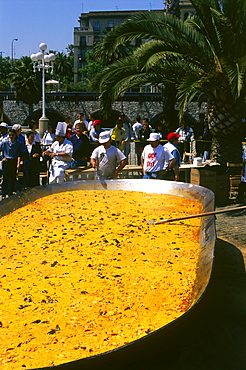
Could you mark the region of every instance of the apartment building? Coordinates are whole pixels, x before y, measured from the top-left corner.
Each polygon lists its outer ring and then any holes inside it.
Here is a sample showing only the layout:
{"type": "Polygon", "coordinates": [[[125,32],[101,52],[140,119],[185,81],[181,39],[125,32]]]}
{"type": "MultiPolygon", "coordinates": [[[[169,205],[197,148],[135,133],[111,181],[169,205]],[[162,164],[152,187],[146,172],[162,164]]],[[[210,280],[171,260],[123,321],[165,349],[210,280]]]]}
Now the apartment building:
{"type": "MultiPolygon", "coordinates": [[[[138,10],[134,11],[94,11],[87,13],[81,13],[78,21],[80,26],[74,28],[74,83],[78,83],[80,79],[79,73],[79,69],[85,67],[86,63],[85,58],[86,52],[89,50],[93,50],[94,45],[109,31],[113,28],[118,26],[125,21],[132,15],[139,13],[144,11],[142,10],[138,10]]],[[[184,19],[188,16],[189,13],[193,13],[194,11],[189,1],[180,1],[181,13],[181,18],[184,19]]],[[[162,9],[158,10],[151,10],[151,12],[159,12],[164,10],[162,9]]]]}
{"type": "Polygon", "coordinates": [[[79,76],[78,69],[85,67],[85,55],[88,50],[93,50],[94,45],[109,31],[113,28],[118,26],[125,21],[132,15],[142,11],[96,11],[98,12],[81,13],[79,20],[80,26],[74,28],[74,82],[77,83],[79,82],[79,76]]]}

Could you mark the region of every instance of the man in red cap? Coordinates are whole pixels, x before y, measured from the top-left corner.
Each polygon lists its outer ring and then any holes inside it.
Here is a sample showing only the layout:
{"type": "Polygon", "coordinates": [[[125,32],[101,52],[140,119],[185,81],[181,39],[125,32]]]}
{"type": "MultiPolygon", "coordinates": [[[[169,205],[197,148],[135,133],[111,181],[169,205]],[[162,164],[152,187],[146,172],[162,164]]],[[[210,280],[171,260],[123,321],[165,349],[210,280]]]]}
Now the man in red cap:
{"type": "Polygon", "coordinates": [[[174,132],[172,132],[167,135],[168,144],[167,142],[164,146],[164,148],[167,150],[172,154],[175,159],[175,161],[171,168],[167,173],[165,176],[165,179],[168,180],[173,180],[178,181],[179,179],[179,168],[181,160],[180,151],[179,153],[178,146],[178,139],[180,136],[180,135],[174,132]]]}
{"type": "Polygon", "coordinates": [[[90,136],[89,134],[90,141],[94,142],[98,142],[100,133],[104,131],[105,130],[101,128],[101,121],[97,119],[98,120],[94,120],[93,124],[91,125],[90,136]]]}

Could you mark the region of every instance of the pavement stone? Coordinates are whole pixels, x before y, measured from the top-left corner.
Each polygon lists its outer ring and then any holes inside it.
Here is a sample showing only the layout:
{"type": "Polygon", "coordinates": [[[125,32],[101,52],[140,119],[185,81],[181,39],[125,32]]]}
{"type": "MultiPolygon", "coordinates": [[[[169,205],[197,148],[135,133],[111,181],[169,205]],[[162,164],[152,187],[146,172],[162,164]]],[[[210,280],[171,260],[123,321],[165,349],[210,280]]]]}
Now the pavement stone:
{"type": "Polygon", "coordinates": [[[222,213],[217,215],[215,221],[216,227],[217,237],[222,239],[234,245],[239,248],[243,255],[246,264],[246,209],[241,209],[240,211],[240,206],[246,205],[237,203],[232,201],[228,205],[216,207],[216,210],[220,210],[234,208],[239,208],[238,210],[226,213],[222,213]]]}

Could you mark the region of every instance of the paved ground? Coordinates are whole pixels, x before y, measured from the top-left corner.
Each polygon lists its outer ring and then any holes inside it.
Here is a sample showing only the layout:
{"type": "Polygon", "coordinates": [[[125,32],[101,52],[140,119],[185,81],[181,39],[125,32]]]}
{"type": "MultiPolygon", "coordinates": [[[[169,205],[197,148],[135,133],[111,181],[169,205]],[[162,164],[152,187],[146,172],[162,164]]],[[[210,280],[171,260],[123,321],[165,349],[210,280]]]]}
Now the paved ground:
{"type": "MultiPolygon", "coordinates": [[[[216,215],[216,224],[217,236],[222,239],[234,245],[239,248],[242,253],[244,257],[245,263],[246,265],[246,209],[240,210],[226,213],[216,215]]],[[[240,207],[246,204],[239,204],[235,202],[231,201],[228,205],[221,207],[216,207],[216,210],[220,210],[228,208],[233,208],[240,207]]]]}

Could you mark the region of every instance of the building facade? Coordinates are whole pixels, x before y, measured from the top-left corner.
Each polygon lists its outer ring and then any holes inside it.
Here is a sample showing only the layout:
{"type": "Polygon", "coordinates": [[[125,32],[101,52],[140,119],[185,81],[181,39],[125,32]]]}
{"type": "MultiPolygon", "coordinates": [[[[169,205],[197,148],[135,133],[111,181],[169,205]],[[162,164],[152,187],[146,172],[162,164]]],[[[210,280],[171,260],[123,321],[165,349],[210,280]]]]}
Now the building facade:
{"type": "Polygon", "coordinates": [[[180,1],[180,17],[183,21],[184,20],[189,16],[187,15],[194,14],[195,14],[195,11],[191,3],[189,2],[191,1],[187,1],[183,0],[184,1],[180,1]]]}
{"type": "MultiPolygon", "coordinates": [[[[95,11],[87,13],[81,13],[78,21],[80,26],[74,28],[74,83],[80,82],[79,69],[85,67],[86,63],[86,52],[93,49],[95,44],[100,41],[103,36],[112,29],[118,26],[125,21],[132,15],[137,13],[144,12],[144,10],[138,10],[134,11],[95,11]]],[[[181,20],[187,18],[188,14],[195,12],[191,5],[189,1],[180,1],[181,20]]],[[[158,10],[151,10],[151,12],[159,12],[164,10],[162,9],[158,10]]],[[[142,42],[139,39],[138,42],[142,42]]]]}
{"type": "Polygon", "coordinates": [[[74,83],[79,83],[79,69],[85,67],[86,63],[85,55],[88,50],[93,50],[94,45],[104,37],[107,32],[118,26],[125,21],[132,15],[144,11],[96,11],[98,12],[81,13],[79,20],[80,26],[74,28],[74,83]]]}

